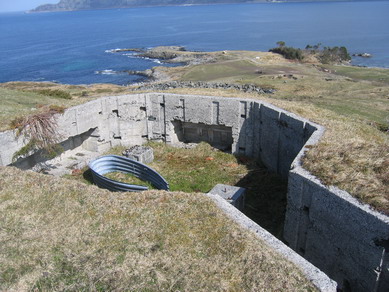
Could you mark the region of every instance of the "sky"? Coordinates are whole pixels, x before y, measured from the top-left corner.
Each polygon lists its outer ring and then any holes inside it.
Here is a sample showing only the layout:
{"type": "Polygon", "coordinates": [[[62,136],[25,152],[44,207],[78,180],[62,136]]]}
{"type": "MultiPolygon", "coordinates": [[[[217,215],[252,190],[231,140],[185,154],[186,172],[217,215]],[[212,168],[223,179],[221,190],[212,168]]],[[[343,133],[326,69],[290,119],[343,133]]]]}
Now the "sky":
{"type": "Polygon", "coordinates": [[[24,11],[32,9],[42,4],[57,3],[61,0],[0,0],[0,12],[20,11],[24,11]]]}

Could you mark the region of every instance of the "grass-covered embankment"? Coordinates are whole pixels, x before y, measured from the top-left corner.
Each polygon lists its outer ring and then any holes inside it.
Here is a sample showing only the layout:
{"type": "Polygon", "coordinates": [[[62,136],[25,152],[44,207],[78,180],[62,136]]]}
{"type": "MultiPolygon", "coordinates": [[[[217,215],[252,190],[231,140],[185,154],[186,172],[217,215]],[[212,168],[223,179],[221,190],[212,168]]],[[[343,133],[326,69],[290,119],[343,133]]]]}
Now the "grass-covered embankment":
{"type": "Polygon", "coordinates": [[[149,291],[165,290],[188,291],[315,291],[314,287],[303,277],[297,268],[278,255],[249,232],[242,229],[229,219],[207,198],[200,194],[172,193],[151,191],[139,193],[113,193],[77,182],[7,167],[0,167],[0,290],[9,291],[41,290],[46,291],[68,290],[77,291],[83,290],[104,291],[112,290],[149,291]]]}

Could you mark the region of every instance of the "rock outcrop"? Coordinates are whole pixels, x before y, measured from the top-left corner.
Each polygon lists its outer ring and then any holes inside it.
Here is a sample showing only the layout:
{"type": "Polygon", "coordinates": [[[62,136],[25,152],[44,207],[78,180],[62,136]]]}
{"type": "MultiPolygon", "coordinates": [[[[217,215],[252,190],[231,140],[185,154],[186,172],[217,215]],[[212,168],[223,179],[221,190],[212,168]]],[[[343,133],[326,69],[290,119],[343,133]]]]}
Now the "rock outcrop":
{"type": "Polygon", "coordinates": [[[156,91],[173,89],[178,88],[194,88],[217,89],[229,89],[236,90],[244,92],[255,92],[259,94],[271,94],[275,92],[275,89],[266,89],[256,86],[252,84],[238,84],[219,82],[211,82],[195,81],[197,82],[189,81],[169,81],[171,82],[155,83],[145,83],[137,86],[134,90],[149,90],[156,91]]]}

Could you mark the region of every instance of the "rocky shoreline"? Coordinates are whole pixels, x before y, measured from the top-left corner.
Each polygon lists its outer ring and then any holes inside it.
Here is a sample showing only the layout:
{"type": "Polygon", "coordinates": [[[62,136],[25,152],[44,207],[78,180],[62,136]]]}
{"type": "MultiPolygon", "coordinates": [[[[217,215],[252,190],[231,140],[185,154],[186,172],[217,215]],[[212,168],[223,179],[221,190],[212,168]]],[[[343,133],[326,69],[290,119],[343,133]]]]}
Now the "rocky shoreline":
{"type": "Polygon", "coordinates": [[[134,57],[154,59],[162,61],[165,63],[176,63],[184,65],[193,65],[202,64],[214,61],[219,54],[222,54],[219,52],[202,52],[188,51],[182,46],[160,46],[146,49],[142,48],[129,48],[109,50],[113,53],[134,52],[134,57]]]}
{"type": "MultiPolygon", "coordinates": [[[[215,62],[218,55],[222,53],[218,52],[199,52],[187,51],[183,46],[159,46],[152,48],[145,49],[143,48],[132,48],[114,49],[108,52],[113,53],[134,52],[134,56],[140,58],[146,58],[160,61],[164,63],[177,64],[183,66],[187,66],[215,62]]],[[[147,69],[143,71],[133,70],[124,70],[119,72],[131,75],[135,75],[148,78],[145,82],[160,82],[164,81],[168,82],[172,80],[172,79],[166,71],[167,67],[162,65],[163,66],[156,66],[150,69],[147,69]]]]}

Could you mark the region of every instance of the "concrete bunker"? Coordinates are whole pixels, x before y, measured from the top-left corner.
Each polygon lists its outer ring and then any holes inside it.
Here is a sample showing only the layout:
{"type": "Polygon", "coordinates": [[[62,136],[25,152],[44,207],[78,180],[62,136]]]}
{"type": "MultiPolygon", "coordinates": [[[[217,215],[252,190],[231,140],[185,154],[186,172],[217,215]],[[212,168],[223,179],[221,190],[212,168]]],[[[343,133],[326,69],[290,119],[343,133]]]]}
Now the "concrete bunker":
{"type": "MultiPolygon", "coordinates": [[[[116,145],[131,145],[142,144],[149,140],[163,141],[170,144],[193,140],[198,141],[202,137],[221,147],[230,147],[233,154],[241,154],[254,159],[259,159],[272,171],[288,179],[287,207],[284,231],[284,237],[291,248],[336,280],[341,289],[356,291],[389,291],[389,261],[386,243],[389,238],[389,218],[360,203],[346,192],[333,187],[327,187],[303,168],[301,164],[301,159],[308,146],[317,143],[323,133],[323,128],[311,122],[261,101],[245,99],[150,93],[107,97],[92,101],[66,110],[63,115],[58,117],[58,123],[64,138],[74,140],[73,145],[81,145],[77,139],[68,137],[88,137],[82,140],[81,147],[101,151],[116,145]]],[[[13,131],[1,132],[0,165],[11,165],[13,153],[22,147],[24,142],[15,138],[13,131]]],[[[27,163],[26,168],[34,163],[27,163]]]]}

